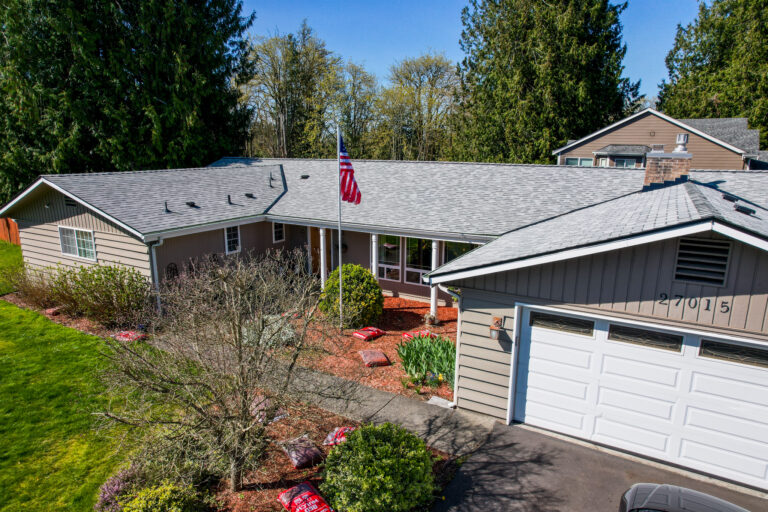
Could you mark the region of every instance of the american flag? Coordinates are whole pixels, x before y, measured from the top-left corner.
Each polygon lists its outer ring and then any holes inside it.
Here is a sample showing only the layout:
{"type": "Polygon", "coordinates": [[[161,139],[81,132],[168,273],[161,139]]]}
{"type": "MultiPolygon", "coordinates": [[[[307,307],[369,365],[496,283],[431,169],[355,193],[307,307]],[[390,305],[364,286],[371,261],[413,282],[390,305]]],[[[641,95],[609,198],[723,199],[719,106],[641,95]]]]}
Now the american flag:
{"type": "Polygon", "coordinates": [[[343,138],[340,137],[339,154],[340,180],[341,180],[340,191],[342,200],[354,204],[359,204],[361,200],[361,193],[354,177],[354,170],[350,159],[344,144],[343,138]]]}

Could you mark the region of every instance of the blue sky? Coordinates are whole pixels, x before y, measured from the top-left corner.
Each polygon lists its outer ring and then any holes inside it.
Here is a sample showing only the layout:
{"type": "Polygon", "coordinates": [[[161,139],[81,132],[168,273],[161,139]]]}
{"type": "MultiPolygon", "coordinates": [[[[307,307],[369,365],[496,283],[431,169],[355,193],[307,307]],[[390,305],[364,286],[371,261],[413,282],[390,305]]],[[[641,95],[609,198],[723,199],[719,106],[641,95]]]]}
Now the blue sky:
{"type": "MultiPolygon", "coordinates": [[[[245,11],[255,10],[257,17],[251,31],[258,35],[294,32],[305,18],[321,39],[326,41],[328,48],[346,59],[363,65],[382,81],[386,80],[390,66],[403,58],[417,56],[428,51],[442,52],[453,61],[459,61],[463,56],[458,44],[462,27],[460,17],[461,9],[467,4],[467,0],[364,0],[355,2],[348,0],[244,0],[245,11]]],[[[697,0],[631,0],[622,17],[624,39],[628,48],[625,60],[625,75],[634,80],[641,79],[641,93],[656,96],[659,82],[666,77],[664,58],[672,45],[677,23],[687,24],[695,18],[698,8],[697,0]]]]}

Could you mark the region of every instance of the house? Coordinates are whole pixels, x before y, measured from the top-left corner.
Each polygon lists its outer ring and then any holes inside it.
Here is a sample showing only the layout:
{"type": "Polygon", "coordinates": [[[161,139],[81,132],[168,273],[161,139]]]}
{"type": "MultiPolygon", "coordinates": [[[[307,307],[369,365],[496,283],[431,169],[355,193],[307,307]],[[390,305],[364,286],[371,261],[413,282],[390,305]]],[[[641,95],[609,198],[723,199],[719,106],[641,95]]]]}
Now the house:
{"type": "Polygon", "coordinates": [[[519,227],[427,274],[431,284],[460,290],[457,371],[454,396],[459,407],[494,416],[506,422],[522,422],[767,490],[768,480],[768,171],[690,171],[690,153],[648,153],[644,184],[632,192],[519,227]]]}
{"type": "MultiPolygon", "coordinates": [[[[434,312],[438,303],[458,299],[456,406],[508,421],[519,421],[768,490],[768,170],[691,170],[695,155],[678,148],[677,152],[651,151],[645,154],[646,168],[634,168],[422,162],[355,161],[356,175],[364,197],[360,205],[343,204],[342,260],[370,267],[388,294],[430,299],[434,312]]],[[[321,280],[337,265],[337,169],[335,160],[251,159],[225,158],[206,168],[43,176],[0,211],[18,220],[24,261],[37,266],[117,263],[132,266],[156,283],[182,272],[190,260],[214,254],[219,257],[271,248],[304,248],[321,280]]]]}
{"type": "Polygon", "coordinates": [[[670,152],[678,143],[678,136],[683,136],[687,143],[687,147],[693,156],[692,167],[698,169],[768,169],[768,151],[759,150],[759,130],[749,129],[747,118],[691,119],[675,119],[653,109],[648,108],[602,129],[567,144],[553,151],[559,164],[581,166],[645,167],[645,155],[656,145],[670,152]]]}

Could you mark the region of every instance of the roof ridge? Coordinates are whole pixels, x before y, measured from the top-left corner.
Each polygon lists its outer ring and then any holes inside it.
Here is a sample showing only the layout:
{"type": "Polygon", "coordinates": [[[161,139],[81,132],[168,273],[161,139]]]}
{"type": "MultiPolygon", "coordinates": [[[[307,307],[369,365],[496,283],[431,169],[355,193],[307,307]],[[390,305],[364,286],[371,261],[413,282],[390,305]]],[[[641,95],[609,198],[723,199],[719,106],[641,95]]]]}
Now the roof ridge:
{"type": "Polygon", "coordinates": [[[41,174],[40,177],[71,176],[79,176],[81,177],[97,175],[123,175],[130,174],[155,173],[201,170],[202,171],[211,171],[234,168],[242,168],[265,167],[267,166],[260,166],[246,165],[235,165],[216,167],[207,166],[199,167],[170,168],[164,169],[147,169],[120,171],[97,171],[74,173],[57,173],[41,174]]]}
{"type": "Polygon", "coordinates": [[[704,186],[697,183],[689,182],[685,182],[683,185],[685,186],[685,190],[694,207],[699,214],[704,218],[717,216],[717,211],[716,209],[699,189],[698,186],[704,186]]]}

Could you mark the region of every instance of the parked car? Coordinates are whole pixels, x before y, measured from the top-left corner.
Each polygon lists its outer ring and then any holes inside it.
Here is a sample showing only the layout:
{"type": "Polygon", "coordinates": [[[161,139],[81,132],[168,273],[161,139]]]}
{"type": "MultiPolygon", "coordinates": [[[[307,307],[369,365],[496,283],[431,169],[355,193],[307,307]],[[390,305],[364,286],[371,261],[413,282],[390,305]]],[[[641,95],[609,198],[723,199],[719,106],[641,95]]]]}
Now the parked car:
{"type": "Polygon", "coordinates": [[[676,486],[663,484],[637,483],[626,491],[622,497],[619,509],[620,512],[749,512],[747,510],[718,498],[693,490],[676,486]]]}

